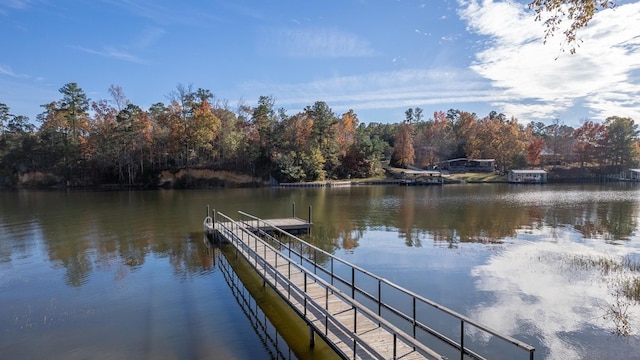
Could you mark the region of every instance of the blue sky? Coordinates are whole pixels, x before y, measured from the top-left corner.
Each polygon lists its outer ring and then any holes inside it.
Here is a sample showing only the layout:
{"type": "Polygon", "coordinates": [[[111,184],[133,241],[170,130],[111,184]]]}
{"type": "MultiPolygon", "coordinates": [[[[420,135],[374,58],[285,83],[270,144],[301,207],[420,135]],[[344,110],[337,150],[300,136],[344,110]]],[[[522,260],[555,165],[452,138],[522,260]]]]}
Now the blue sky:
{"type": "Polygon", "coordinates": [[[640,123],[640,1],[618,1],[618,8],[599,12],[589,26],[578,33],[582,42],[575,55],[561,51],[563,39],[559,36],[542,43],[544,29],[522,2],[489,0],[327,0],[323,1],[103,0],[80,1],[58,0],[0,0],[0,33],[2,37],[0,56],[0,102],[8,105],[13,114],[29,116],[33,122],[41,111],[40,105],[62,98],[57,89],[70,82],[76,82],[92,100],[109,99],[108,88],[113,84],[121,87],[131,102],[145,109],[157,102],[169,103],[168,96],[180,84],[207,89],[234,110],[240,102],[254,106],[261,95],[274,96],[277,108],[285,108],[290,116],[317,101],[325,101],[338,115],[352,108],[363,122],[402,122],[406,108],[421,107],[427,119],[437,110],[460,109],[484,116],[493,110],[518,118],[522,122],[559,120],[566,125],[577,126],[585,119],[602,121],[609,116],[628,116],[640,123]]]}

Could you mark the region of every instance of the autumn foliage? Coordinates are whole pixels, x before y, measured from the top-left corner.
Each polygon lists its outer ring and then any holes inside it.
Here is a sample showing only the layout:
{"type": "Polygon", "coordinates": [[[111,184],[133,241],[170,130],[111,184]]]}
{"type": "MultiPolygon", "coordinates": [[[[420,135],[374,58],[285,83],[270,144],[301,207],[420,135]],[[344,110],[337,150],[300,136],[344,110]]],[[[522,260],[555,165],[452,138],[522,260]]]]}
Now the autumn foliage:
{"type": "Polygon", "coordinates": [[[187,169],[208,169],[234,171],[268,181],[288,182],[359,178],[381,175],[386,164],[402,167],[434,168],[444,161],[457,158],[494,159],[499,173],[510,169],[561,165],[630,167],[638,164],[638,131],[633,119],[611,116],[603,124],[586,120],[576,129],[554,120],[549,124],[531,122],[527,124],[496,112],[480,117],[473,113],[455,109],[434,112],[432,118],[424,119],[422,108],[413,108],[406,111],[404,120],[398,123],[361,123],[354,109],[337,116],[325,102],[319,101],[290,116],[284,109],[276,109],[273,97],[261,96],[254,107],[241,102],[235,110],[206,90],[179,85],[169,95],[168,103],[155,103],[145,110],[129,101],[119,86],[109,88],[111,98],[91,101],[76,83],[68,83],[60,89],[61,98],[42,105],[43,112],[37,117],[39,127],[34,126],[27,117],[11,114],[8,106],[0,102],[0,178],[5,186],[15,185],[18,174],[37,172],[49,174],[52,181],[71,186],[93,186],[101,184],[117,184],[131,186],[157,186],[160,172],[187,169]]]}

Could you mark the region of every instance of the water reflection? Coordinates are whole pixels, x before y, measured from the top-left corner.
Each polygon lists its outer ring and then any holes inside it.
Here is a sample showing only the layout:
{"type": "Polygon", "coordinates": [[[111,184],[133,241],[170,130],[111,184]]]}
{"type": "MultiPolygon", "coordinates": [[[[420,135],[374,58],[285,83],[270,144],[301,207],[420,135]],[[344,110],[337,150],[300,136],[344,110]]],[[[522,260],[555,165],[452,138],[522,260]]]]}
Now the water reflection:
{"type": "Polygon", "coordinates": [[[536,241],[526,241],[510,247],[490,259],[487,264],[474,267],[472,273],[476,280],[477,290],[491,293],[491,301],[476,305],[472,310],[475,317],[495,328],[506,333],[522,333],[538,339],[545,347],[542,351],[542,358],[560,359],[609,358],[611,349],[617,344],[625,344],[617,349],[616,358],[632,358],[637,355],[640,342],[637,337],[621,338],[613,334],[620,334],[620,324],[613,315],[624,307],[627,318],[633,325],[625,329],[631,335],[637,335],[637,330],[640,326],[640,305],[635,301],[628,299],[624,300],[619,295],[620,279],[640,276],[636,271],[617,271],[605,272],[576,264],[575,258],[597,259],[603,256],[615,262],[622,262],[624,258],[638,249],[624,247],[612,247],[600,241],[579,239],[583,236],[568,229],[561,229],[554,240],[548,239],[544,230],[533,234],[528,234],[527,238],[537,237],[536,241]],[[585,330],[596,333],[595,329],[607,329],[609,346],[603,347],[595,343],[590,346],[584,342],[585,330]]]}
{"type": "Polygon", "coordinates": [[[326,251],[358,248],[358,243],[367,230],[384,229],[398,232],[408,247],[422,247],[425,239],[442,242],[453,248],[458,243],[474,242],[487,243],[501,243],[506,238],[513,238],[519,230],[525,228],[538,229],[545,225],[552,235],[557,227],[571,226],[586,238],[599,238],[607,241],[628,240],[637,232],[639,205],[634,199],[635,189],[603,192],[588,188],[583,191],[555,191],[538,187],[513,189],[502,184],[483,188],[475,187],[450,187],[408,188],[372,187],[361,189],[339,189],[340,196],[354,199],[347,203],[339,201],[334,204],[321,201],[315,214],[322,213],[323,219],[314,228],[314,238],[326,251]]]}
{"type": "MultiPolygon", "coordinates": [[[[295,189],[227,189],[218,191],[79,193],[18,192],[0,194],[0,302],[11,310],[0,313],[7,324],[39,326],[46,315],[48,327],[51,320],[64,318],[67,322],[93,321],[96,308],[85,304],[62,306],[61,298],[74,300],[64,287],[93,299],[101,297],[107,305],[120,288],[130,287],[118,300],[141,303],[147,308],[151,295],[130,289],[136,286],[146,287],[145,281],[166,281],[173,278],[184,284],[218,271],[202,240],[201,224],[207,202],[231,216],[238,209],[263,217],[288,216],[294,201],[300,210],[312,204],[314,228],[309,240],[330,253],[336,253],[424,295],[520,338],[539,345],[537,358],[570,358],[588,353],[602,355],[618,346],[624,355],[639,351],[637,331],[640,319],[636,303],[621,303],[614,286],[621,279],[589,269],[580,269],[565,261],[568,254],[619,259],[639,253],[638,222],[640,216],[639,187],[470,185],[466,186],[418,187],[370,186],[347,188],[295,189]],[[629,313],[631,336],[622,339],[614,334],[619,326],[611,319],[611,310],[629,313]],[[30,298],[31,309],[19,305],[30,298]]],[[[115,312],[132,315],[119,307],[115,312]]]]}
{"type": "Polygon", "coordinates": [[[296,359],[295,355],[289,347],[282,336],[271,322],[235,272],[225,257],[219,253],[218,249],[210,248],[215,254],[214,259],[238,304],[246,316],[258,337],[259,337],[271,359],[296,359]]]}
{"type": "MultiPolygon", "coordinates": [[[[396,231],[408,247],[423,247],[425,242],[440,242],[452,248],[467,242],[498,243],[515,236],[520,229],[539,229],[544,225],[553,238],[556,227],[571,226],[586,238],[598,238],[608,241],[629,240],[635,235],[638,224],[638,204],[626,188],[615,191],[560,191],[550,191],[546,188],[511,188],[499,185],[486,187],[430,187],[416,188],[372,186],[349,189],[320,189],[315,192],[302,191],[292,200],[313,205],[315,215],[313,237],[318,246],[331,253],[339,250],[354,251],[367,231],[381,229],[396,231]]],[[[194,216],[172,212],[173,207],[190,199],[177,192],[158,192],[154,194],[144,193],[73,194],[25,193],[2,197],[4,212],[0,235],[12,241],[0,243],[0,262],[9,262],[16,256],[32,256],[37,246],[33,239],[43,237],[48,259],[67,270],[67,283],[73,286],[82,286],[96,266],[110,267],[112,263],[125,264],[132,270],[142,265],[150,252],[169,257],[179,273],[193,271],[193,265],[179,257],[194,251],[188,247],[196,234],[191,234],[178,243],[174,236],[185,237],[175,229],[185,227],[184,223],[195,223],[194,229],[199,229],[202,215],[193,206],[194,216]],[[53,202],[56,207],[41,207],[53,202]]],[[[273,216],[274,209],[266,204],[264,209],[255,210],[258,216],[273,216]]],[[[269,197],[276,197],[283,201],[289,200],[285,195],[268,193],[269,197]]]]}

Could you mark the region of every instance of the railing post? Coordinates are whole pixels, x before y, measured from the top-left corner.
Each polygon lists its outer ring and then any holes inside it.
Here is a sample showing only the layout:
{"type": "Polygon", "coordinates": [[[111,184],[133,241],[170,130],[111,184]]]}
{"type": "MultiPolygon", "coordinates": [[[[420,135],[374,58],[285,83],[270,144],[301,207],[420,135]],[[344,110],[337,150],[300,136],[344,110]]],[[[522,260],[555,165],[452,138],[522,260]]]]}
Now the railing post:
{"type": "Polygon", "coordinates": [[[353,333],[356,334],[357,332],[357,307],[354,306],[353,308],[354,312],[353,329],[354,327],[353,333]]]}
{"type": "MultiPolygon", "coordinates": [[[[312,224],[312,207],[310,204],[309,208],[308,219],[309,224],[312,224]]],[[[313,233],[312,232],[312,228],[310,226],[308,229],[309,234],[313,233]]]]}
{"type": "Polygon", "coordinates": [[[460,358],[462,360],[464,360],[464,352],[465,354],[464,346],[464,320],[461,319],[461,334],[460,345],[461,349],[460,358]]]}
{"type": "Polygon", "coordinates": [[[416,297],[414,296],[412,297],[413,301],[413,337],[415,340],[416,336],[416,321],[417,323],[416,314],[416,297]]]}
{"type": "Polygon", "coordinates": [[[325,287],[325,310],[329,311],[329,304],[328,300],[329,294],[329,288],[327,287],[325,287]]]}
{"type": "Polygon", "coordinates": [[[381,314],[381,279],[378,279],[378,316],[382,315],[381,314]]]}
{"type": "Polygon", "coordinates": [[[394,331],[393,338],[393,359],[396,359],[397,357],[397,335],[394,331]]]}
{"type": "Polygon", "coordinates": [[[357,344],[355,336],[353,339],[353,358],[354,360],[356,359],[357,351],[357,344]]]}
{"type": "Polygon", "coordinates": [[[310,334],[310,346],[312,349],[315,345],[315,333],[312,326],[310,325],[309,324],[310,334]]]}
{"type": "Polygon", "coordinates": [[[351,283],[351,293],[352,299],[355,299],[355,269],[352,265],[351,270],[351,278],[352,276],[351,283]]]}
{"type": "Polygon", "coordinates": [[[331,277],[330,282],[332,286],[334,283],[334,259],[335,258],[331,257],[330,266],[331,273],[331,277]]]}
{"type": "Polygon", "coordinates": [[[328,333],[328,323],[329,315],[325,314],[325,333],[323,334],[327,335],[328,333]]]}

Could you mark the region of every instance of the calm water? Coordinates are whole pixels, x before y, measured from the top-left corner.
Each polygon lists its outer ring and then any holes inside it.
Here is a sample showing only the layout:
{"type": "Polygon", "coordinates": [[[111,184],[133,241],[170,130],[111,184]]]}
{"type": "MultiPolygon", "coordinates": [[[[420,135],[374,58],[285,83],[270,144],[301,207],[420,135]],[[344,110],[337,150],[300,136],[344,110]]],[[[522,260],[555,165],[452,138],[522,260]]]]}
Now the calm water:
{"type": "MultiPolygon", "coordinates": [[[[161,359],[249,359],[296,358],[290,349],[273,350],[270,339],[279,338],[270,324],[256,324],[254,317],[265,318],[259,307],[228,272],[228,261],[219,249],[208,248],[203,240],[202,222],[207,204],[233,217],[238,209],[263,217],[289,217],[295,201],[297,216],[306,218],[312,205],[314,226],[311,241],[330,252],[483,323],[535,346],[537,359],[640,359],[640,305],[621,294],[625,283],[640,276],[639,268],[625,265],[640,264],[640,186],[630,184],[603,186],[520,186],[484,184],[435,187],[374,186],[327,189],[242,189],[130,192],[0,192],[0,352],[3,358],[94,359],[148,358],[161,359]],[[615,321],[614,314],[623,314],[624,321],[615,321]]],[[[304,359],[311,354],[296,354],[304,359]]]]}

